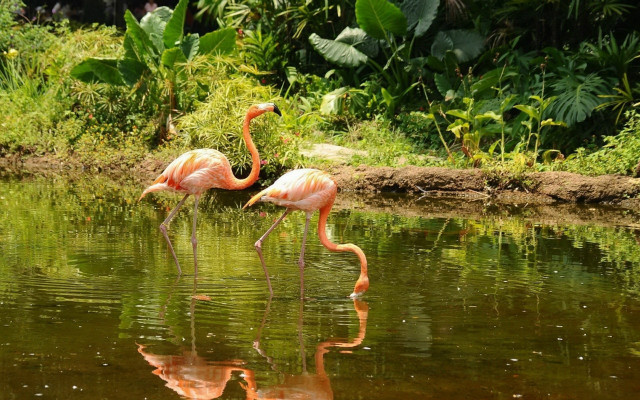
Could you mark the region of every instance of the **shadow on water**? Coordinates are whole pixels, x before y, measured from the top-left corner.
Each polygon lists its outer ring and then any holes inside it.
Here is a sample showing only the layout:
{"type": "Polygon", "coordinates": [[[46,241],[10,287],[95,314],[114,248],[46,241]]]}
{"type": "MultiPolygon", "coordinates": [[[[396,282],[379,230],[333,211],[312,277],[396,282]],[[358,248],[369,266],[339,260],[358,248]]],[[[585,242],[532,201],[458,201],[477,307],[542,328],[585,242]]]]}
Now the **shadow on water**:
{"type": "Polygon", "coordinates": [[[202,199],[198,224],[198,287],[194,287],[190,209],[182,210],[171,224],[170,236],[185,273],[180,278],[158,227],[179,198],[163,194],[137,204],[141,188],[100,180],[53,181],[35,180],[0,180],[0,399],[47,398],[214,398],[235,399],[303,396],[335,399],[499,398],[633,398],[640,390],[640,221],[637,211],[585,205],[551,207],[495,204],[469,199],[423,199],[409,195],[357,196],[342,192],[328,222],[327,234],[336,241],[356,243],[369,258],[371,286],[362,304],[347,298],[360,271],[354,255],[328,252],[312,234],[307,242],[304,304],[299,301],[298,253],[304,222],[303,213],[291,213],[263,246],[276,296],[270,301],[262,268],[252,245],[282,212],[269,204],[247,212],[240,209],[251,193],[219,193],[202,199]]]}

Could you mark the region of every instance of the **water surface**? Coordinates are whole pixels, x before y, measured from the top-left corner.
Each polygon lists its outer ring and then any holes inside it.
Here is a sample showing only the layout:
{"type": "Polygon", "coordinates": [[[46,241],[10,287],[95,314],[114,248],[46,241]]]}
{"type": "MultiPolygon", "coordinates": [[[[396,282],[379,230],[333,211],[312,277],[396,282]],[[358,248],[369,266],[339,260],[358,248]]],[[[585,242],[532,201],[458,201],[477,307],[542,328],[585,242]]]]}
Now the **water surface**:
{"type": "Polygon", "coordinates": [[[191,200],[170,226],[170,235],[185,273],[179,278],[158,226],[180,197],[154,194],[137,204],[141,188],[95,179],[80,180],[6,179],[0,182],[0,399],[52,398],[123,399],[219,398],[223,399],[270,398],[370,399],[491,398],[611,399],[634,398],[640,391],[640,251],[637,215],[588,206],[581,215],[598,214],[575,223],[560,223],[491,206],[483,207],[483,214],[455,213],[469,201],[447,202],[448,212],[433,212],[438,200],[412,201],[408,210],[405,197],[387,197],[385,213],[360,196],[355,202],[340,202],[330,217],[328,231],[333,241],[357,243],[369,259],[371,288],[359,302],[347,298],[360,272],[356,257],[348,253],[331,253],[320,245],[313,226],[306,253],[305,300],[300,301],[297,259],[305,216],[295,212],[264,242],[263,249],[276,295],[270,301],[263,273],[252,244],[283,211],[275,206],[260,204],[244,212],[240,209],[251,193],[220,193],[202,200],[198,227],[199,275],[194,277],[191,244],[191,200]],[[620,224],[602,223],[608,220],[624,221],[620,224]]]}

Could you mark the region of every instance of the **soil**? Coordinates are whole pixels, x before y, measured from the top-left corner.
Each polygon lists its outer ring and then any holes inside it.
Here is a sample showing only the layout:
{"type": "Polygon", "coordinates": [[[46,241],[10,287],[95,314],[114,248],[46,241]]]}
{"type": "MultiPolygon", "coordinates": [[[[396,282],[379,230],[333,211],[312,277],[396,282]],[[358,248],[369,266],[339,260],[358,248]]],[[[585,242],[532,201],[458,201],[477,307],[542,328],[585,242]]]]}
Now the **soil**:
{"type": "MultiPolygon", "coordinates": [[[[404,193],[413,193],[418,197],[439,198],[459,198],[504,204],[522,205],[579,204],[599,203],[634,210],[640,209],[640,179],[619,175],[608,175],[592,177],[566,172],[551,172],[531,173],[520,176],[497,176],[478,169],[466,169],[462,170],[433,167],[416,167],[410,166],[398,168],[361,166],[355,167],[339,164],[323,167],[331,173],[342,192],[377,193],[385,192],[404,193]]],[[[105,174],[117,179],[127,179],[143,185],[148,184],[169,162],[150,156],[133,166],[115,165],[101,167],[88,167],[72,159],[61,159],[51,156],[31,157],[25,158],[0,158],[0,175],[37,175],[46,176],[67,175],[74,176],[82,173],[105,174]]]]}

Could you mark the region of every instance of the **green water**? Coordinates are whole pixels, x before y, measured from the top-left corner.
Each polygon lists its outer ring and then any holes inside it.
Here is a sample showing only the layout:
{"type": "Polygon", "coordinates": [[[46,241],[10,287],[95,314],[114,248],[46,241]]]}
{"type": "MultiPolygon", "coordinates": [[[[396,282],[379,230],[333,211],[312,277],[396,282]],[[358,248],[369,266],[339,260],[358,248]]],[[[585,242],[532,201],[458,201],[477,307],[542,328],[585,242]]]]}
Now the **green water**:
{"type": "Polygon", "coordinates": [[[613,399],[636,398],[640,392],[640,244],[638,216],[590,206],[576,212],[584,218],[575,224],[559,223],[547,216],[566,212],[561,208],[536,221],[536,213],[480,204],[481,214],[462,212],[470,201],[417,200],[411,196],[369,197],[343,195],[329,219],[328,233],[335,242],[356,242],[369,259],[371,287],[359,303],[348,298],[360,270],[354,255],[328,252],[311,234],[306,252],[305,299],[300,301],[297,260],[304,221],[303,213],[292,213],[262,246],[276,295],[269,301],[266,283],[253,244],[283,210],[262,203],[246,211],[239,210],[251,193],[221,193],[202,200],[198,228],[199,274],[194,278],[191,245],[191,199],[173,222],[169,232],[185,273],[179,278],[158,226],[181,197],[174,195],[152,195],[137,204],[141,188],[99,180],[53,181],[41,179],[0,180],[0,399],[48,398],[52,399],[293,398],[326,399],[613,399]]]}

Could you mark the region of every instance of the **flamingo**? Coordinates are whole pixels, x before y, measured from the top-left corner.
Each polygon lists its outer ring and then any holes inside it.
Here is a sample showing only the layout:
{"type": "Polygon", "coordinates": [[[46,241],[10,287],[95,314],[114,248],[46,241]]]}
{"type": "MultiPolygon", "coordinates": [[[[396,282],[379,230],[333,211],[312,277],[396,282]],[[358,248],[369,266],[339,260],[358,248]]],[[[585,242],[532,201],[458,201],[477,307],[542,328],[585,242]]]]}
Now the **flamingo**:
{"type": "Polygon", "coordinates": [[[252,158],[252,167],[249,175],[243,179],[238,179],[233,175],[229,161],[221,152],[211,149],[200,149],[188,151],[171,162],[149,187],[144,190],[138,201],[151,192],[166,190],[174,192],[185,193],[182,199],[161,224],[159,228],[167,242],[180,275],[182,271],[177,257],[167,233],[168,227],[172,219],[190,195],[194,195],[195,199],[192,234],[191,240],[194,254],[194,268],[197,275],[197,250],[196,227],[198,203],[201,195],[208,189],[215,188],[230,190],[241,190],[249,187],[258,180],[260,169],[260,157],[251,137],[249,127],[252,119],[267,112],[273,112],[280,116],[282,115],[277,106],[271,102],[251,106],[247,111],[243,126],[243,137],[252,158]]]}
{"type": "Polygon", "coordinates": [[[262,252],[262,244],[267,237],[284,218],[291,212],[295,210],[303,210],[306,214],[306,219],[302,242],[302,246],[298,263],[300,270],[300,283],[301,289],[300,296],[303,297],[304,287],[304,278],[303,280],[305,246],[310,219],[314,211],[320,210],[318,226],[318,235],[321,243],[330,251],[339,252],[349,251],[357,255],[361,265],[361,272],[350,297],[354,298],[363,294],[369,288],[369,282],[367,270],[367,260],[363,251],[357,246],[353,244],[334,244],[327,237],[325,230],[327,219],[337,194],[337,185],[326,172],[315,169],[297,169],[283,175],[267,188],[259,192],[248,201],[243,208],[250,206],[259,201],[269,202],[286,207],[285,211],[254,245],[261,261],[271,295],[273,294],[269,276],[262,252]]]}

